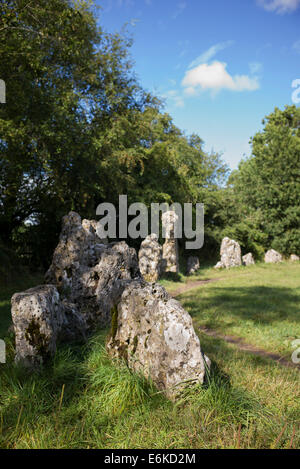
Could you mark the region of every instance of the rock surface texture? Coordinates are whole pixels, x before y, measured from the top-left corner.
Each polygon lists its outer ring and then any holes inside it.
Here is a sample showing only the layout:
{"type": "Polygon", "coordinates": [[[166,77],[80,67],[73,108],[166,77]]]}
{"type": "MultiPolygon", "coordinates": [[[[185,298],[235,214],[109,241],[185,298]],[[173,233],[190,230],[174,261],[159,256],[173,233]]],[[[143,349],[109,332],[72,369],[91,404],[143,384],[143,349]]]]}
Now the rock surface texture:
{"type": "Polygon", "coordinates": [[[11,301],[12,307],[11,311],[15,334],[16,348],[16,362],[22,361],[25,366],[33,367],[41,364],[54,354],[56,350],[56,342],[63,320],[63,314],[59,297],[57,290],[54,285],[42,285],[28,290],[22,293],[15,293],[11,301]]]}
{"type": "Polygon", "coordinates": [[[291,262],[295,262],[300,260],[299,256],[295,255],[296,254],[291,254],[290,259],[291,262]]]}
{"type": "Polygon", "coordinates": [[[162,214],[162,225],[165,232],[165,241],[163,245],[163,250],[162,254],[163,260],[163,271],[168,272],[179,273],[179,262],[178,241],[175,236],[175,232],[176,224],[178,220],[178,216],[176,215],[175,211],[168,211],[162,214]]]}
{"type": "Polygon", "coordinates": [[[33,288],[22,293],[16,293],[12,298],[12,315],[16,339],[16,360],[31,368],[37,367],[55,354],[57,341],[62,341],[84,339],[88,333],[97,327],[111,322],[111,333],[106,346],[112,356],[125,359],[132,370],[143,373],[147,378],[151,378],[157,387],[173,400],[182,389],[193,383],[203,383],[209,360],[202,354],[199,340],[194,330],[191,317],[182,307],[179,302],[169,296],[161,285],[153,283],[148,283],[142,278],[139,270],[136,252],[124,242],[105,244],[98,238],[96,222],[81,219],[78,214],[71,212],[63,219],[62,230],[57,248],[55,250],[52,263],[46,275],[47,282],[52,283],[33,288]]]}
{"type": "Polygon", "coordinates": [[[138,255],[139,259],[139,268],[142,275],[145,280],[149,282],[155,282],[159,279],[162,269],[162,248],[158,241],[158,236],[155,234],[150,234],[142,241],[138,255]]]}
{"type": "Polygon", "coordinates": [[[222,240],[220,251],[221,260],[217,263],[215,267],[216,269],[225,268],[229,268],[238,266],[242,265],[241,250],[240,246],[238,242],[227,237],[222,240]]]}
{"type": "Polygon", "coordinates": [[[266,251],[266,253],[264,259],[266,263],[275,263],[282,262],[283,258],[282,255],[273,249],[266,251]]]}
{"type": "Polygon", "coordinates": [[[255,264],[255,263],[252,253],[248,253],[242,257],[242,259],[243,265],[247,266],[255,264]]]}
{"type": "Polygon", "coordinates": [[[198,257],[194,256],[190,256],[187,260],[187,275],[191,275],[195,273],[199,270],[200,266],[200,262],[198,257]]]}
{"type": "Polygon", "coordinates": [[[191,317],[183,308],[179,302],[169,296],[162,286],[158,284],[151,284],[140,281],[132,281],[124,291],[115,313],[112,323],[111,335],[107,345],[108,353],[114,357],[125,358],[130,368],[137,372],[143,373],[147,378],[151,378],[157,387],[165,393],[167,397],[174,399],[184,387],[193,383],[203,383],[206,368],[205,363],[209,364],[209,360],[202,355],[199,339],[194,330],[191,317]]]}
{"type": "Polygon", "coordinates": [[[16,360],[21,361],[26,365],[37,365],[53,354],[55,350],[57,340],[70,341],[85,339],[86,335],[98,327],[110,324],[112,309],[118,302],[125,287],[135,278],[140,278],[136,251],[124,242],[104,244],[96,234],[96,222],[87,220],[82,221],[79,215],[71,211],[63,220],[62,229],[58,245],[54,252],[52,264],[44,277],[48,285],[40,286],[22,293],[15,294],[12,299],[12,314],[16,338],[16,360]],[[29,326],[29,331],[33,331],[31,337],[28,331],[29,326]]]}
{"type": "Polygon", "coordinates": [[[77,310],[85,324],[86,331],[109,323],[111,309],[117,302],[127,282],[132,279],[140,276],[136,252],[133,248],[129,248],[125,242],[103,244],[97,235],[94,221],[85,220],[81,221],[80,215],[70,212],[63,220],[63,224],[59,242],[54,252],[52,263],[45,277],[47,282],[55,284],[64,300],[77,310]]]}

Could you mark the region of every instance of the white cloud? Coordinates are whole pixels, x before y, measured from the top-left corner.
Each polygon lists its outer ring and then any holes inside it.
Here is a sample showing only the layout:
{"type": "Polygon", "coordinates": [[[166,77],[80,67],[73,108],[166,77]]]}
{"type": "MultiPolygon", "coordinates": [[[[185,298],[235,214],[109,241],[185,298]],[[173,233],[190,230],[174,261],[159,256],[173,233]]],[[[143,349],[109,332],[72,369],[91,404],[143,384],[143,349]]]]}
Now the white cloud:
{"type": "Polygon", "coordinates": [[[185,2],[179,2],[177,5],[177,7],[172,16],[172,19],[176,19],[182,12],[183,14],[183,12],[187,6],[187,3],[185,2]]]}
{"type": "Polygon", "coordinates": [[[300,40],[296,41],[293,45],[293,48],[296,52],[300,54],[300,40]]]}
{"type": "Polygon", "coordinates": [[[293,12],[297,10],[300,5],[300,0],[257,0],[257,4],[262,7],[267,11],[274,12],[278,14],[292,13],[293,12]]]}
{"type": "Polygon", "coordinates": [[[206,51],[199,56],[193,61],[190,63],[188,68],[193,68],[200,64],[206,63],[214,57],[217,53],[234,44],[234,41],[229,41],[218,43],[212,46],[206,51]]]}
{"type": "Polygon", "coordinates": [[[249,67],[251,75],[256,75],[261,73],[263,67],[261,63],[257,62],[253,62],[249,64],[249,67]]]}
{"type": "Polygon", "coordinates": [[[215,93],[223,89],[240,92],[243,91],[253,91],[259,89],[259,82],[257,77],[251,77],[247,75],[239,75],[231,76],[226,69],[228,64],[221,62],[215,61],[211,64],[201,64],[194,68],[187,71],[182,81],[182,85],[185,89],[185,93],[189,95],[195,95],[199,91],[206,90],[210,90],[215,93]]]}
{"type": "Polygon", "coordinates": [[[162,96],[164,98],[171,102],[175,107],[179,107],[180,108],[184,107],[184,100],[182,95],[176,90],[172,89],[164,93],[162,96]]]}

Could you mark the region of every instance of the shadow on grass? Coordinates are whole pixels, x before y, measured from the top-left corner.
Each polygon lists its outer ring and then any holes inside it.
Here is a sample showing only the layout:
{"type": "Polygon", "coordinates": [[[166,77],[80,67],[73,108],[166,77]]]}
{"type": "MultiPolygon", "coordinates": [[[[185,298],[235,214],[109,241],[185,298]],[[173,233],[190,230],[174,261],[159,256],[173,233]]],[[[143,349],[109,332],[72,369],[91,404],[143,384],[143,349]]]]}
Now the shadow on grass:
{"type": "Polygon", "coordinates": [[[182,283],[183,281],[183,279],[181,275],[177,273],[173,272],[166,272],[161,276],[160,280],[166,280],[176,282],[178,282],[182,283]]]}
{"type": "Polygon", "coordinates": [[[269,324],[275,321],[288,319],[293,322],[299,320],[299,308],[300,296],[294,292],[293,288],[281,287],[268,287],[264,286],[242,287],[231,287],[211,287],[209,298],[202,297],[196,293],[187,294],[180,299],[186,309],[187,308],[192,317],[197,317],[201,312],[209,309],[215,311],[213,319],[217,325],[219,315],[221,320],[227,312],[231,315],[235,315],[241,319],[248,320],[261,324],[269,324]]]}

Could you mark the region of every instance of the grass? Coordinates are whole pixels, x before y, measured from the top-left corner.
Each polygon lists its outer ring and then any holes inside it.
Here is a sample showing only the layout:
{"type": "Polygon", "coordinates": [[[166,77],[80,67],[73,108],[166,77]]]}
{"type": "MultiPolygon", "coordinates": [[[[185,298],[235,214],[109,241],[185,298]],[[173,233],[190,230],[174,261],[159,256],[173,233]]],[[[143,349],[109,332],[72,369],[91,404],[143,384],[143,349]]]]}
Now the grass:
{"type": "MultiPolygon", "coordinates": [[[[244,338],[246,342],[262,348],[270,352],[277,353],[289,358],[293,350],[292,343],[295,339],[300,339],[300,264],[286,262],[278,265],[260,264],[253,266],[236,268],[229,270],[215,271],[211,269],[204,270],[199,276],[192,276],[192,280],[204,278],[208,279],[220,278],[217,282],[210,283],[182,294],[178,298],[194,319],[195,326],[204,326],[214,329],[223,334],[235,335],[244,338]]],[[[173,290],[182,283],[165,282],[167,290],[173,290]]]]}
{"type": "MultiPolygon", "coordinates": [[[[211,375],[204,386],[196,386],[190,389],[175,404],[169,401],[141,376],[131,372],[123,362],[112,361],[107,357],[104,346],[106,331],[98,331],[85,346],[60,346],[54,360],[38,374],[28,374],[13,363],[13,343],[11,337],[6,336],[8,355],[7,364],[0,364],[0,448],[238,448],[300,448],[300,404],[299,371],[282,367],[271,361],[243,352],[219,339],[201,335],[202,348],[212,361],[211,375]]],[[[186,293],[181,297],[192,313],[195,321],[209,320],[207,309],[214,311],[218,308],[223,311],[224,319],[218,317],[218,327],[230,327],[229,314],[237,321],[242,321],[241,315],[231,312],[230,303],[232,289],[260,287],[273,288],[273,297],[290,267],[295,278],[300,267],[282,265],[233,270],[224,272],[204,271],[198,278],[218,276],[225,278],[217,283],[207,284],[198,289],[186,293]]],[[[267,313],[278,330],[280,321],[287,322],[294,322],[295,299],[298,280],[294,278],[282,285],[288,289],[288,298],[279,288],[277,300],[272,308],[268,305],[267,313]],[[278,303],[284,299],[285,317],[278,316],[278,303]]],[[[249,295],[245,294],[243,306],[245,316],[248,307],[254,311],[249,295]]],[[[167,281],[170,289],[186,280],[182,276],[178,282],[167,281]]],[[[263,299],[257,297],[258,305],[263,304],[263,299]]],[[[268,337],[262,321],[263,335],[268,337]]]]}

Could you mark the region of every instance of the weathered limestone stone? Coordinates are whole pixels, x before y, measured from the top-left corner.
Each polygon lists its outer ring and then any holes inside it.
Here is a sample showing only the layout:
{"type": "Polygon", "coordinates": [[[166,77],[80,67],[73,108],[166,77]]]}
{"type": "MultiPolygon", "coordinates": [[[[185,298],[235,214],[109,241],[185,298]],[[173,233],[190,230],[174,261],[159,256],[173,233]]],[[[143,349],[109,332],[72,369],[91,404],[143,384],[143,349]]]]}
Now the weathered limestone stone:
{"type": "Polygon", "coordinates": [[[149,282],[156,282],[159,278],[162,268],[162,248],[158,241],[158,236],[154,233],[149,235],[145,238],[141,244],[138,256],[139,258],[139,268],[142,275],[145,280],[149,282]]]}
{"type": "Polygon", "coordinates": [[[225,265],[220,261],[213,267],[218,270],[221,269],[225,268],[225,265]]]}
{"type": "Polygon", "coordinates": [[[124,291],[113,317],[111,335],[107,343],[107,350],[111,356],[126,359],[128,366],[136,372],[142,372],[147,378],[151,378],[157,387],[165,393],[167,397],[174,399],[183,388],[192,383],[203,383],[206,367],[205,362],[209,365],[209,360],[204,357],[201,351],[199,339],[194,330],[191,317],[183,308],[179,302],[169,296],[163,287],[158,284],[151,284],[138,280],[130,283],[124,291]]]}
{"type": "Polygon", "coordinates": [[[198,271],[200,267],[200,262],[198,257],[194,256],[190,256],[187,260],[187,275],[191,275],[198,271]]]}
{"type": "Polygon", "coordinates": [[[15,293],[11,300],[12,307],[11,311],[15,334],[16,348],[16,361],[21,363],[28,367],[34,367],[41,364],[55,353],[56,349],[56,342],[63,320],[63,315],[60,302],[59,295],[54,285],[41,285],[21,293],[15,293]]]}
{"type": "Polygon", "coordinates": [[[264,259],[266,263],[275,263],[282,262],[283,258],[282,255],[273,249],[266,251],[265,257],[264,259]]]}
{"type": "Polygon", "coordinates": [[[214,267],[218,269],[221,268],[229,268],[242,265],[241,254],[241,250],[240,246],[238,242],[227,237],[222,240],[220,251],[221,259],[219,263],[214,267]]]}
{"type": "Polygon", "coordinates": [[[176,224],[178,220],[178,216],[176,215],[175,211],[168,211],[162,214],[162,225],[165,232],[165,241],[163,245],[163,250],[162,254],[163,260],[163,267],[164,271],[168,272],[179,273],[179,262],[178,241],[175,236],[175,232],[176,224]]]}
{"type": "Polygon", "coordinates": [[[79,322],[85,333],[95,328],[109,323],[111,310],[118,300],[127,282],[132,279],[140,276],[137,259],[136,251],[124,242],[106,244],[102,243],[96,232],[96,221],[81,220],[80,216],[74,212],[70,212],[63,220],[62,230],[58,245],[54,252],[52,263],[45,277],[47,282],[54,283],[68,307],[66,317],[71,319],[68,326],[65,322],[65,329],[69,336],[75,336],[79,322]],[[76,330],[72,330],[73,325],[76,330]]]}
{"type": "Polygon", "coordinates": [[[291,254],[290,259],[291,263],[292,262],[300,261],[300,260],[299,256],[295,255],[296,254],[291,254]]]}
{"type": "Polygon", "coordinates": [[[252,253],[250,253],[252,252],[248,253],[242,257],[243,266],[244,265],[246,266],[255,264],[255,263],[252,253]]]}

